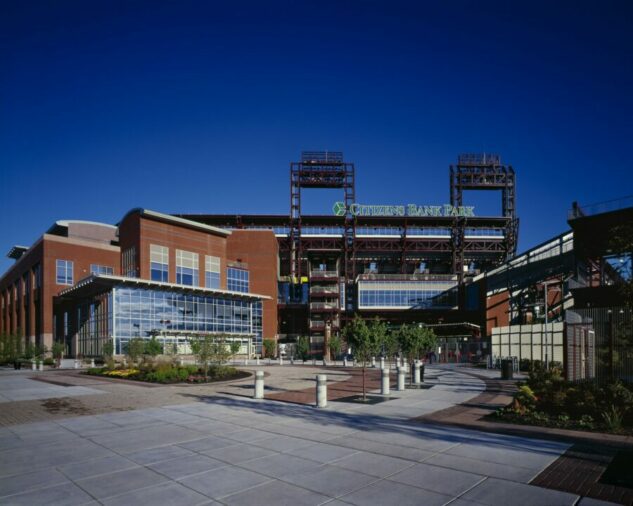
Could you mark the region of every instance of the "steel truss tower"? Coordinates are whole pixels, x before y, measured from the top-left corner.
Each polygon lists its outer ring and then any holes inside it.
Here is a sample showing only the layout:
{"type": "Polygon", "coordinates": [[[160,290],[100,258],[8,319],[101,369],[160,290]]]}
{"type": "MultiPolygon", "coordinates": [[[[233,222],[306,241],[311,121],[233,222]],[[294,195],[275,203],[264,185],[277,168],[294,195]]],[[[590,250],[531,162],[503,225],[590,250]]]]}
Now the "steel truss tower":
{"type": "MultiPolygon", "coordinates": [[[[516,181],[514,169],[510,166],[505,166],[501,164],[500,156],[495,154],[463,154],[458,156],[457,166],[450,165],[450,192],[451,206],[463,206],[463,192],[467,190],[489,190],[502,191],[502,214],[507,220],[505,228],[505,260],[510,259],[516,252],[518,237],[518,219],[516,215],[516,181]]],[[[467,218],[457,216],[452,231],[452,244],[453,272],[459,274],[461,280],[464,274],[465,229],[467,224],[467,218]]]]}

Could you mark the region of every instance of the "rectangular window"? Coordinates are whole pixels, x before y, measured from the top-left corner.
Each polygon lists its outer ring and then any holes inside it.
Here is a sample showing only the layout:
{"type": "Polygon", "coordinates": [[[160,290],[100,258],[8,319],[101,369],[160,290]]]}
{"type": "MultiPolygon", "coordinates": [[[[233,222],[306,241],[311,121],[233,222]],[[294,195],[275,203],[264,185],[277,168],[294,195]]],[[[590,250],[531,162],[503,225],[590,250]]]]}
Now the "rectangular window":
{"type": "Polygon", "coordinates": [[[227,286],[229,290],[240,292],[249,292],[249,271],[232,267],[227,268],[227,286]]]}
{"type": "Polygon", "coordinates": [[[168,282],[169,264],[169,249],[163,246],[151,244],[150,247],[150,259],[151,281],[168,282]]]}
{"type": "Polygon", "coordinates": [[[73,262],[66,260],[56,260],[56,283],[62,285],[73,285],[73,262]]]}
{"type": "Polygon", "coordinates": [[[122,252],[122,271],[124,276],[133,278],[137,277],[136,260],[136,246],[131,246],[133,247],[128,248],[122,252]]]}
{"type": "Polygon", "coordinates": [[[186,285],[199,286],[199,255],[196,253],[180,250],[176,250],[176,283],[186,285]]]}
{"type": "Polygon", "coordinates": [[[95,264],[91,264],[90,269],[92,275],[113,275],[113,269],[112,267],[95,264]]]}
{"type": "Polygon", "coordinates": [[[220,257],[210,256],[206,255],[205,258],[205,286],[208,288],[220,288],[220,257]]]}

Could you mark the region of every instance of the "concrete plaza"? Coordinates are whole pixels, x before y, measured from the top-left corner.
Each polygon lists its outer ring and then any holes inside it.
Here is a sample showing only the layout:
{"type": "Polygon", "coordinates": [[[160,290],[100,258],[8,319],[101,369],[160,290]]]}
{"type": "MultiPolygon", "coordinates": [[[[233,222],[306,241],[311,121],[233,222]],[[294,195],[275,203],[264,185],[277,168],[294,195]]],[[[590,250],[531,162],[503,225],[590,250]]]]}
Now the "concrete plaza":
{"type": "MultiPolygon", "coordinates": [[[[452,369],[428,368],[427,382],[433,388],[391,393],[392,400],[371,406],[331,401],[325,410],[303,405],[248,398],[250,379],[235,384],[190,388],[126,386],[158,397],[162,388],[167,401],[183,395],[178,403],[127,410],[0,427],[0,504],[21,505],[139,504],[316,505],[320,504],[431,505],[597,505],[606,503],[532,485],[528,483],[567,449],[568,444],[419,423],[412,418],[467,401],[485,389],[482,381],[452,369]]],[[[85,388],[49,385],[30,379],[30,374],[0,374],[0,392],[8,399],[0,404],[0,410],[11,410],[18,389],[28,390],[32,400],[40,388],[43,400],[53,394],[100,399],[113,393],[104,389],[99,396],[88,390],[101,390],[98,383],[85,388]]],[[[305,382],[312,367],[265,367],[271,385],[285,375],[305,382]]]]}

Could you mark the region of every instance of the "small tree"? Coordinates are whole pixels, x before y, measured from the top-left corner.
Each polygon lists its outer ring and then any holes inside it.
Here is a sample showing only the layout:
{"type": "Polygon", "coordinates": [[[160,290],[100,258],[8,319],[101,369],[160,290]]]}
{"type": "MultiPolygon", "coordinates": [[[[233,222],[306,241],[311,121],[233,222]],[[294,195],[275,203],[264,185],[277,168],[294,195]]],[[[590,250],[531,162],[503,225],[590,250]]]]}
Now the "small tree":
{"type": "Polygon", "coordinates": [[[232,343],[231,341],[230,347],[231,359],[235,360],[234,359],[234,358],[239,352],[241,348],[241,343],[237,341],[233,341],[232,343]]]}
{"type": "Polygon", "coordinates": [[[56,361],[56,366],[59,367],[61,366],[61,360],[62,360],[65,349],[65,348],[64,344],[58,341],[57,341],[53,343],[52,348],[52,353],[53,357],[56,361]]]}
{"type": "Polygon", "coordinates": [[[127,355],[131,363],[131,364],[135,365],[139,359],[145,352],[145,339],[136,337],[138,338],[133,338],[128,342],[127,351],[127,355]]]}
{"type": "Polygon", "coordinates": [[[156,336],[152,336],[150,340],[145,341],[144,354],[151,356],[153,358],[163,353],[163,348],[162,343],[158,340],[156,336]]]}
{"type": "Polygon", "coordinates": [[[106,365],[110,370],[114,369],[114,344],[112,339],[108,339],[102,346],[102,356],[104,361],[106,365]]]}
{"type": "Polygon", "coordinates": [[[330,353],[332,360],[336,360],[336,357],[340,355],[342,350],[342,341],[338,335],[331,335],[328,341],[328,345],[330,353]]]}
{"type": "Polygon", "coordinates": [[[198,363],[202,365],[204,372],[205,379],[208,378],[209,361],[215,356],[217,345],[216,338],[211,335],[206,335],[197,339],[193,339],[189,341],[192,353],[196,356],[198,363]]]}
{"type": "Polygon", "coordinates": [[[263,341],[263,345],[265,356],[270,358],[274,358],[276,347],[276,342],[272,339],[264,339],[263,341]]]}
{"type": "Polygon", "coordinates": [[[310,344],[308,336],[300,336],[297,341],[296,346],[296,350],[298,358],[299,358],[304,362],[309,358],[310,354],[310,344]]]}
{"type": "Polygon", "coordinates": [[[361,363],[362,367],[362,386],[363,400],[366,400],[366,365],[370,358],[376,353],[377,343],[377,337],[386,333],[386,325],[378,320],[371,321],[369,327],[359,315],[355,315],[354,319],[345,327],[344,332],[346,340],[353,348],[355,359],[361,363]]]}

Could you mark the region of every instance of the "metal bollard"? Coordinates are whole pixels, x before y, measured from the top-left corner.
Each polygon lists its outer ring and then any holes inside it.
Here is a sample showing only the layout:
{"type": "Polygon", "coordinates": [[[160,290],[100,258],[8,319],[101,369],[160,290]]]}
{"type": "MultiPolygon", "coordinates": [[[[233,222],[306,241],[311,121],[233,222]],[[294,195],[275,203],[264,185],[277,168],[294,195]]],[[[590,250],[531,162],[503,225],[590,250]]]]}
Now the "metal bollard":
{"type": "Polygon", "coordinates": [[[413,365],[413,384],[418,385],[421,383],[420,378],[420,361],[416,360],[413,365]]]}
{"type": "Polygon", "coordinates": [[[385,368],[385,359],[384,357],[380,357],[380,368],[383,369],[385,368]]]}
{"type": "Polygon", "coordinates": [[[404,391],[405,389],[405,368],[403,367],[399,367],[397,371],[398,376],[397,381],[397,390],[400,391],[404,391]]]}
{"type": "Polygon", "coordinates": [[[327,375],[317,375],[316,396],[317,401],[316,406],[319,408],[323,408],[327,407],[327,375]]]}
{"type": "Polygon", "coordinates": [[[254,399],[264,399],[264,371],[256,371],[255,376],[254,399]]]}
{"type": "Polygon", "coordinates": [[[390,371],[389,366],[385,366],[381,371],[382,376],[381,377],[381,391],[382,395],[390,395],[390,371]]]}
{"type": "Polygon", "coordinates": [[[376,364],[375,357],[372,356],[371,359],[371,367],[374,368],[376,367],[376,364]]]}

